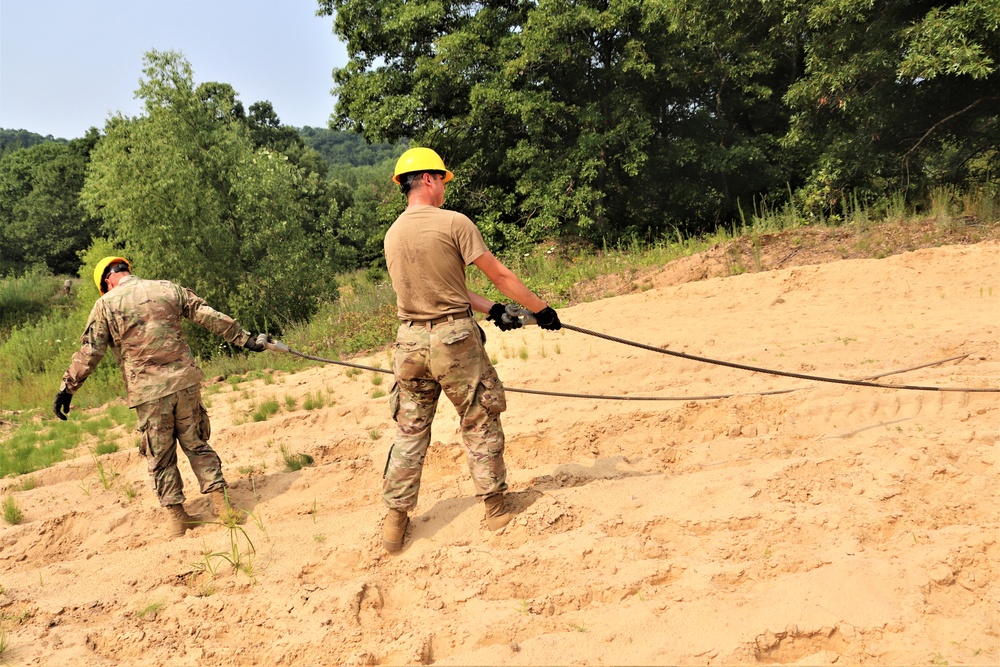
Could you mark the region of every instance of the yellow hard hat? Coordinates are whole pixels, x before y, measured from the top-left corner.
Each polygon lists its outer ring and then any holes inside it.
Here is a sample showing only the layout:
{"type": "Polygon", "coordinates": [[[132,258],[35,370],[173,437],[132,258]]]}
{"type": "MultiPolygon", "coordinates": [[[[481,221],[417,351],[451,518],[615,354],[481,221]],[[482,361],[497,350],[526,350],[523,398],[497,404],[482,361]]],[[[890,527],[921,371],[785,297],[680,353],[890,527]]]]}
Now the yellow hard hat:
{"type": "Polygon", "coordinates": [[[453,173],[446,169],[443,160],[433,149],[419,147],[409,149],[402,154],[396,163],[393,180],[397,184],[401,183],[400,176],[409,173],[416,172],[437,171],[444,172],[443,182],[447,183],[453,179],[453,173]]]}
{"type": "Polygon", "coordinates": [[[123,263],[128,266],[128,270],[131,274],[131,264],[126,258],[118,256],[112,256],[101,259],[96,265],[94,273],[94,281],[100,293],[104,294],[108,291],[104,286],[105,272],[109,266],[115,263],[123,263]]]}

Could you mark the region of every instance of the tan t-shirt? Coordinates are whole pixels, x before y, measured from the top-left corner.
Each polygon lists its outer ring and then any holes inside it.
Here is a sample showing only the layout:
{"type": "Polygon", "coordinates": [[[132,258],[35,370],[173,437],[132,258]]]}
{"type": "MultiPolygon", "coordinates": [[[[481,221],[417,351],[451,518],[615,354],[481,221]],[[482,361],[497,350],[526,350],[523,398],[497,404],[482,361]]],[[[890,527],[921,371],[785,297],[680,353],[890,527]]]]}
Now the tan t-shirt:
{"type": "Polygon", "coordinates": [[[488,250],[481,234],[472,221],[463,214],[426,205],[409,208],[400,215],[385,234],[384,247],[388,270],[397,298],[398,317],[402,320],[430,320],[449,315],[467,312],[470,308],[465,279],[465,268],[488,250]]]}

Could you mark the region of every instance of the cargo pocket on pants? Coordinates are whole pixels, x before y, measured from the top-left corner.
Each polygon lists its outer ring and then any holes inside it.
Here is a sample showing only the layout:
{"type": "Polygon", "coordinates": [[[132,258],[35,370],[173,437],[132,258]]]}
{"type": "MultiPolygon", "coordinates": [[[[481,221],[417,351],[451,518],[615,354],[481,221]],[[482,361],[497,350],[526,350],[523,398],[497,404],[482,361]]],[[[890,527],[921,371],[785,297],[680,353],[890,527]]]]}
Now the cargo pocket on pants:
{"type": "Polygon", "coordinates": [[[149,455],[150,449],[150,438],[148,430],[148,423],[145,423],[138,426],[137,430],[139,434],[138,444],[138,448],[141,456],[146,457],[149,455]]]}
{"type": "Polygon", "coordinates": [[[202,403],[199,403],[200,422],[199,427],[198,434],[201,439],[206,442],[210,439],[211,433],[211,424],[209,416],[205,407],[202,403]]]}
{"type": "Polygon", "coordinates": [[[398,383],[394,381],[389,393],[389,409],[391,418],[396,422],[400,403],[400,391],[398,383]]]}
{"type": "Polygon", "coordinates": [[[489,415],[497,415],[505,411],[507,407],[504,388],[499,378],[494,375],[481,377],[478,393],[479,402],[486,410],[489,415]]]}

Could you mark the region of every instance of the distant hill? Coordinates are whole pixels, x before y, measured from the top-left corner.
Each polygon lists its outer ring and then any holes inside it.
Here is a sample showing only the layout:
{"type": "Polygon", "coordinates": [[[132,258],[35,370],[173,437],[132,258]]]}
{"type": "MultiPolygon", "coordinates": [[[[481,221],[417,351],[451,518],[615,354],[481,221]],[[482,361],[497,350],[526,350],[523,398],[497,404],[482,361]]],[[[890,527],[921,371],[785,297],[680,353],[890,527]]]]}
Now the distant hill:
{"type": "Polygon", "coordinates": [[[66,144],[68,140],[61,138],[56,138],[51,135],[44,136],[22,129],[8,129],[0,128],[0,156],[12,151],[33,146],[34,145],[46,142],[56,142],[66,144]]]}
{"type": "Polygon", "coordinates": [[[405,144],[392,145],[386,143],[368,144],[360,134],[350,132],[305,126],[298,130],[301,137],[307,146],[314,149],[322,155],[329,165],[371,166],[399,156],[406,148],[405,144]]]}

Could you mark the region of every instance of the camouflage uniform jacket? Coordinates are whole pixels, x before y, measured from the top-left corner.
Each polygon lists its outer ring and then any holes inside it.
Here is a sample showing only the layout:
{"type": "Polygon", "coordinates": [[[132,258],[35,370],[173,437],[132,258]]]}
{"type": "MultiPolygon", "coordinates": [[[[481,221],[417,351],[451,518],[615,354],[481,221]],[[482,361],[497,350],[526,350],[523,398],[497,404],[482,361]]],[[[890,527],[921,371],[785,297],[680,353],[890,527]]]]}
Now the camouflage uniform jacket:
{"type": "Polygon", "coordinates": [[[134,276],[127,276],[113,289],[96,301],[81,339],[81,347],[73,356],[60,388],[74,394],[97,366],[110,346],[123,375],[130,407],[161,398],[200,383],[204,377],[185,340],[182,329],[182,319],[186,318],[208,329],[233,344],[242,345],[251,337],[234,319],[209,307],[204,300],[188,289],[166,281],[143,280],[134,276]]]}

